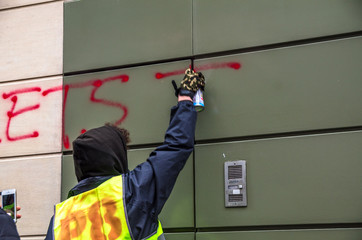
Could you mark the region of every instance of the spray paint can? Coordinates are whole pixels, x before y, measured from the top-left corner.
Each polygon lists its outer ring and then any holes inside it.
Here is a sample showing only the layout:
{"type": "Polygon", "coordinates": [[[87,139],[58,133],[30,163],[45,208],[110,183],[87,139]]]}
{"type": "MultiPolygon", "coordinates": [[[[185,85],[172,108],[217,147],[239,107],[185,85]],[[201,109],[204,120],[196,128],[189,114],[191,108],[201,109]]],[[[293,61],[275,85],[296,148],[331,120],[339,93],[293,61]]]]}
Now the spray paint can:
{"type": "Polygon", "coordinates": [[[203,111],[205,106],[204,105],[203,93],[201,89],[198,89],[193,99],[193,103],[195,107],[195,109],[198,113],[199,112],[203,111]]]}

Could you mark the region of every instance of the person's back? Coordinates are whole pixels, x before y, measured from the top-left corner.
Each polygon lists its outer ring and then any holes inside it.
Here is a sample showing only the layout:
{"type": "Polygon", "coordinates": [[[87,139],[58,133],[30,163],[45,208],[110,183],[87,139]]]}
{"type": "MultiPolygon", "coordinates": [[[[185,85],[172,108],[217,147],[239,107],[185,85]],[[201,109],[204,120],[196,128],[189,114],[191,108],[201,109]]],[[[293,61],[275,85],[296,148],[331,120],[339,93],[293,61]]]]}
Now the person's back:
{"type": "MultiPolygon", "coordinates": [[[[151,153],[147,161],[139,165],[132,171],[128,171],[127,152],[127,138],[124,131],[109,125],[90,130],[79,136],[73,143],[74,160],[76,175],[79,182],[69,193],[68,199],[56,206],[55,215],[51,221],[46,239],[163,239],[163,233],[158,217],[175,184],[178,175],[193,150],[196,120],[197,115],[193,105],[191,96],[198,89],[199,84],[190,91],[186,89],[180,89],[179,103],[171,111],[171,120],[165,135],[164,143],[151,153]],[[183,92],[190,95],[182,95],[183,92]]],[[[191,78],[186,75],[183,82],[191,82],[191,78]]],[[[196,77],[192,77],[193,85],[196,77]]]]}
{"type": "Polygon", "coordinates": [[[59,239],[69,239],[73,238],[88,239],[131,239],[130,233],[128,230],[126,217],[123,204],[122,181],[122,175],[113,177],[97,187],[88,191],[72,197],[56,206],[55,214],[54,231],[55,236],[60,236],[59,239]],[[105,222],[108,228],[103,228],[105,222]]]}

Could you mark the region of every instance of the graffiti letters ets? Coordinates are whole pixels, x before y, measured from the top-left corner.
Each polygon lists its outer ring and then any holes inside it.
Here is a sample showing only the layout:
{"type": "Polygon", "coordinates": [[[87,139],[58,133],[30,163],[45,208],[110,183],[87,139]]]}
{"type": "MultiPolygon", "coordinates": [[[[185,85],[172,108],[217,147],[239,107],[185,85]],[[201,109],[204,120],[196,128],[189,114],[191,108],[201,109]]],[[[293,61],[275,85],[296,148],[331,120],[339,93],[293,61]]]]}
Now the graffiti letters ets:
{"type": "MultiPolygon", "coordinates": [[[[43,89],[39,86],[35,87],[23,88],[15,89],[9,92],[2,93],[2,97],[3,101],[10,101],[11,107],[6,113],[5,131],[6,141],[11,142],[24,140],[25,139],[38,138],[42,133],[35,129],[33,129],[29,125],[29,131],[22,135],[15,135],[11,134],[12,122],[15,118],[21,118],[23,114],[32,111],[36,111],[41,108],[41,102],[47,100],[47,96],[55,92],[64,91],[62,114],[62,128],[63,144],[66,149],[70,149],[70,143],[68,135],[64,129],[65,110],[67,106],[67,100],[69,91],[77,89],[81,90],[85,88],[90,88],[91,92],[89,96],[89,101],[95,104],[100,104],[119,109],[121,116],[113,122],[117,125],[119,125],[128,117],[128,109],[126,105],[120,102],[116,102],[103,98],[96,97],[97,92],[108,83],[118,81],[122,84],[126,83],[130,80],[128,75],[118,75],[102,79],[89,80],[81,83],[67,84],[63,86],[57,86],[45,89],[43,89]],[[20,99],[27,94],[32,94],[40,96],[42,100],[38,103],[19,108],[17,104],[19,99],[20,99]]],[[[242,67],[239,62],[226,62],[224,63],[216,63],[204,65],[195,68],[195,71],[204,71],[212,69],[227,68],[238,70],[242,67]]],[[[184,70],[178,70],[174,71],[162,73],[158,72],[153,76],[157,79],[161,79],[177,75],[181,75],[184,74],[184,70]]],[[[87,129],[80,129],[80,133],[84,133],[87,129]]],[[[4,139],[0,139],[0,144],[5,141],[4,139]]]]}

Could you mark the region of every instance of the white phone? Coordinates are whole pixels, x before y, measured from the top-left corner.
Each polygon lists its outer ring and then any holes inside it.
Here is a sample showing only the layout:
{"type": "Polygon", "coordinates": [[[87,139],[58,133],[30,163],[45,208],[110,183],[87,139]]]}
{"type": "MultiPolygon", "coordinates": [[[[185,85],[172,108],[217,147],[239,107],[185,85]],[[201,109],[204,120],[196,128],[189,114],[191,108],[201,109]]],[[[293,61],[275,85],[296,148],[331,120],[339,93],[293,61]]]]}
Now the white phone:
{"type": "Polygon", "coordinates": [[[13,218],[14,222],[16,222],[16,214],[17,216],[16,209],[16,189],[9,189],[1,192],[2,200],[2,207],[5,212],[11,217],[13,218]]]}

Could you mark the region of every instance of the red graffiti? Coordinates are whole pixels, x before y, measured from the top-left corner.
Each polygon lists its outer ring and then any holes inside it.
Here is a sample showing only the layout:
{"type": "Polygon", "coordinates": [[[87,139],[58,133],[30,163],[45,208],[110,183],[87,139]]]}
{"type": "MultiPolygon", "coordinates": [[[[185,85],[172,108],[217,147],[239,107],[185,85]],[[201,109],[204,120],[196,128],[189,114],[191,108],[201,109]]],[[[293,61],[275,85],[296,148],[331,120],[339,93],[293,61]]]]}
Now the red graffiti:
{"type": "Polygon", "coordinates": [[[57,87],[53,87],[46,90],[42,92],[43,97],[44,96],[47,96],[48,94],[53,92],[60,91],[63,89],[63,86],[55,86],[57,87]]]}
{"type": "MultiPolygon", "coordinates": [[[[121,83],[126,83],[130,80],[128,75],[118,75],[103,79],[96,79],[78,83],[67,84],[63,86],[56,86],[43,90],[39,87],[34,87],[18,89],[2,94],[3,99],[11,101],[11,109],[7,113],[7,121],[5,133],[8,141],[16,141],[26,139],[39,137],[40,133],[36,130],[26,134],[17,136],[10,135],[11,123],[14,118],[31,111],[35,111],[41,107],[40,103],[24,107],[20,109],[17,109],[18,98],[24,94],[37,93],[44,97],[48,96],[49,94],[63,90],[62,126],[63,145],[66,149],[70,148],[69,136],[65,133],[65,110],[67,106],[67,102],[69,91],[77,89],[91,88],[91,92],[88,100],[96,104],[101,104],[105,106],[117,108],[121,111],[121,116],[115,122],[116,126],[125,121],[128,115],[128,108],[123,103],[114,101],[97,96],[98,91],[109,82],[118,81],[121,83]]],[[[242,67],[239,62],[226,62],[224,63],[215,63],[207,64],[195,67],[195,71],[203,71],[213,69],[228,68],[238,70],[242,67]]],[[[155,74],[155,79],[160,79],[172,76],[184,74],[185,69],[163,73],[159,72],[155,74]]],[[[85,133],[87,129],[81,129],[80,134],[85,133]]],[[[2,139],[0,139],[0,143],[2,143],[2,139]]]]}
{"type": "MultiPolygon", "coordinates": [[[[120,76],[115,76],[104,79],[99,79],[87,81],[82,83],[68,84],[64,86],[64,94],[62,115],[63,135],[63,144],[66,149],[70,148],[69,138],[64,129],[65,123],[64,121],[65,117],[65,111],[68,97],[68,93],[70,89],[82,88],[89,87],[93,88],[90,95],[89,99],[91,102],[121,109],[123,113],[122,116],[114,123],[117,125],[121,124],[126,118],[128,114],[128,109],[124,104],[106,99],[97,97],[97,91],[108,82],[116,81],[118,80],[122,83],[126,83],[129,79],[128,75],[118,75],[120,76]]],[[[41,92],[41,95],[44,97],[51,93],[63,90],[63,86],[56,86],[42,91],[40,87],[35,87],[19,89],[6,93],[2,94],[3,99],[10,99],[12,103],[12,107],[7,113],[8,119],[6,129],[6,136],[8,141],[16,141],[31,138],[35,138],[39,136],[39,132],[37,131],[19,136],[11,136],[10,132],[11,124],[11,120],[16,117],[27,112],[36,110],[40,108],[40,103],[22,108],[22,109],[17,110],[16,107],[18,100],[18,95],[27,93],[36,92],[41,92]]],[[[83,133],[87,130],[83,129],[82,128],[81,133],[83,133]]],[[[0,144],[2,141],[0,138],[0,144]]]]}
{"type": "Polygon", "coordinates": [[[20,94],[23,93],[36,92],[40,92],[41,90],[41,88],[37,87],[32,87],[30,88],[18,89],[10,92],[8,93],[3,93],[3,99],[6,99],[14,95],[20,94]]]}
{"type": "Polygon", "coordinates": [[[161,73],[159,72],[155,74],[156,79],[160,79],[171,76],[177,75],[181,75],[185,73],[185,70],[179,70],[177,71],[169,72],[165,73],[161,73]]]}
{"type": "Polygon", "coordinates": [[[93,102],[103,104],[105,105],[119,108],[123,110],[123,116],[118,120],[114,123],[117,125],[121,124],[124,121],[128,114],[128,109],[123,104],[116,102],[111,101],[106,99],[100,99],[95,97],[96,93],[103,84],[110,81],[121,80],[121,82],[128,82],[129,78],[127,75],[121,75],[119,76],[113,77],[102,80],[98,80],[94,81],[93,85],[94,87],[91,94],[90,99],[93,102]]]}
{"type": "MultiPolygon", "coordinates": [[[[123,83],[128,82],[130,76],[126,75],[119,75],[103,79],[99,79],[91,80],[84,82],[80,83],[68,84],[64,86],[64,97],[63,101],[62,122],[63,126],[62,130],[63,140],[63,144],[66,149],[70,149],[70,145],[69,136],[65,132],[65,112],[68,96],[69,90],[71,89],[80,88],[91,87],[93,88],[90,97],[90,101],[96,103],[102,104],[104,105],[121,109],[123,112],[123,116],[115,122],[115,126],[121,124],[126,118],[128,114],[128,108],[124,104],[106,99],[101,98],[97,98],[96,95],[97,91],[106,83],[119,80],[123,83]]],[[[62,90],[62,86],[59,86],[48,89],[43,92],[43,97],[50,93],[62,90]]],[[[83,133],[87,130],[83,129],[82,128],[81,133],[83,133]]]]}
{"type": "Polygon", "coordinates": [[[69,149],[69,139],[68,135],[65,134],[65,109],[68,95],[69,89],[69,85],[66,85],[64,89],[63,107],[62,112],[62,128],[63,146],[67,149],[69,149]]]}
{"type": "Polygon", "coordinates": [[[237,70],[241,68],[241,64],[237,62],[229,62],[225,63],[214,63],[203,65],[199,67],[195,67],[195,71],[197,72],[207,70],[213,69],[226,68],[230,68],[236,70],[237,70]]]}
{"type": "Polygon", "coordinates": [[[33,92],[39,92],[42,90],[38,87],[33,87],[35,88],[26,88],[13,91],[8,93],[5,93],[2,95],[4,100],[10,98],[12,105],[11,110],[7,112],[8,122],[7,120],[6,133],[7,140],[11,141],[15,141],[23,139],[32,138],[38,137],[39,135],[38,131],[34,131],[31,133],[14,137],[10,136],[10,130],[11,120],[17,116],[26,112],[38,109],[40,106],[40,104],[37,104],[25,107],[19,110],[15,111],[15,109],[18,99],[17,94],[21,94],[33,92]]]}
{"type": "MultiPolygon", "coordinates": [[[[96,95],[97,91],[106,83],[119,80],[123,83],[128,82],[130,76],[126,75],[119,75],[104,79],[100,79],[92,80],[86,82],[66,85],[64,92],[63,111],[62,115],[63,121],[63,144],[66,149],[69,149],[70,146],[69,137],[65,132],[65,121],[64,123],[65,116],[65,112],[68,94],[69,90],[73,88],[78,88],[91,87],[93,88],[90,97],[90,101],[96,103],[102,104],[108,106],[118,108],[122,110],[123,114],[115,123],[115,125],[121,124],[126,118],[128,114],[128,108],[124,104],[106,99],[101,98],[97,98],[96,95]]],[[[83,129],[82,128],[81,133],[83,133],[87,130],[83,129]]]]}
{"type": "MultiPolygon", "coordinates": [[[[228,62],[224,63],[214,63],[198,66],[200,67],[195,67],[194,69],[196,72],[208,70],[213,69],[226,68],[230,68],[236,70],[240,69],[241,68],[241,64],[238,62],[228,62]]],[[[181,75],[185,73],[185,70],[176,70],[178,71],[174,71],[165,73],[156,72],[155,77],[156,79],[160,79],[165,78],[170,76],[181,75]]]]}

